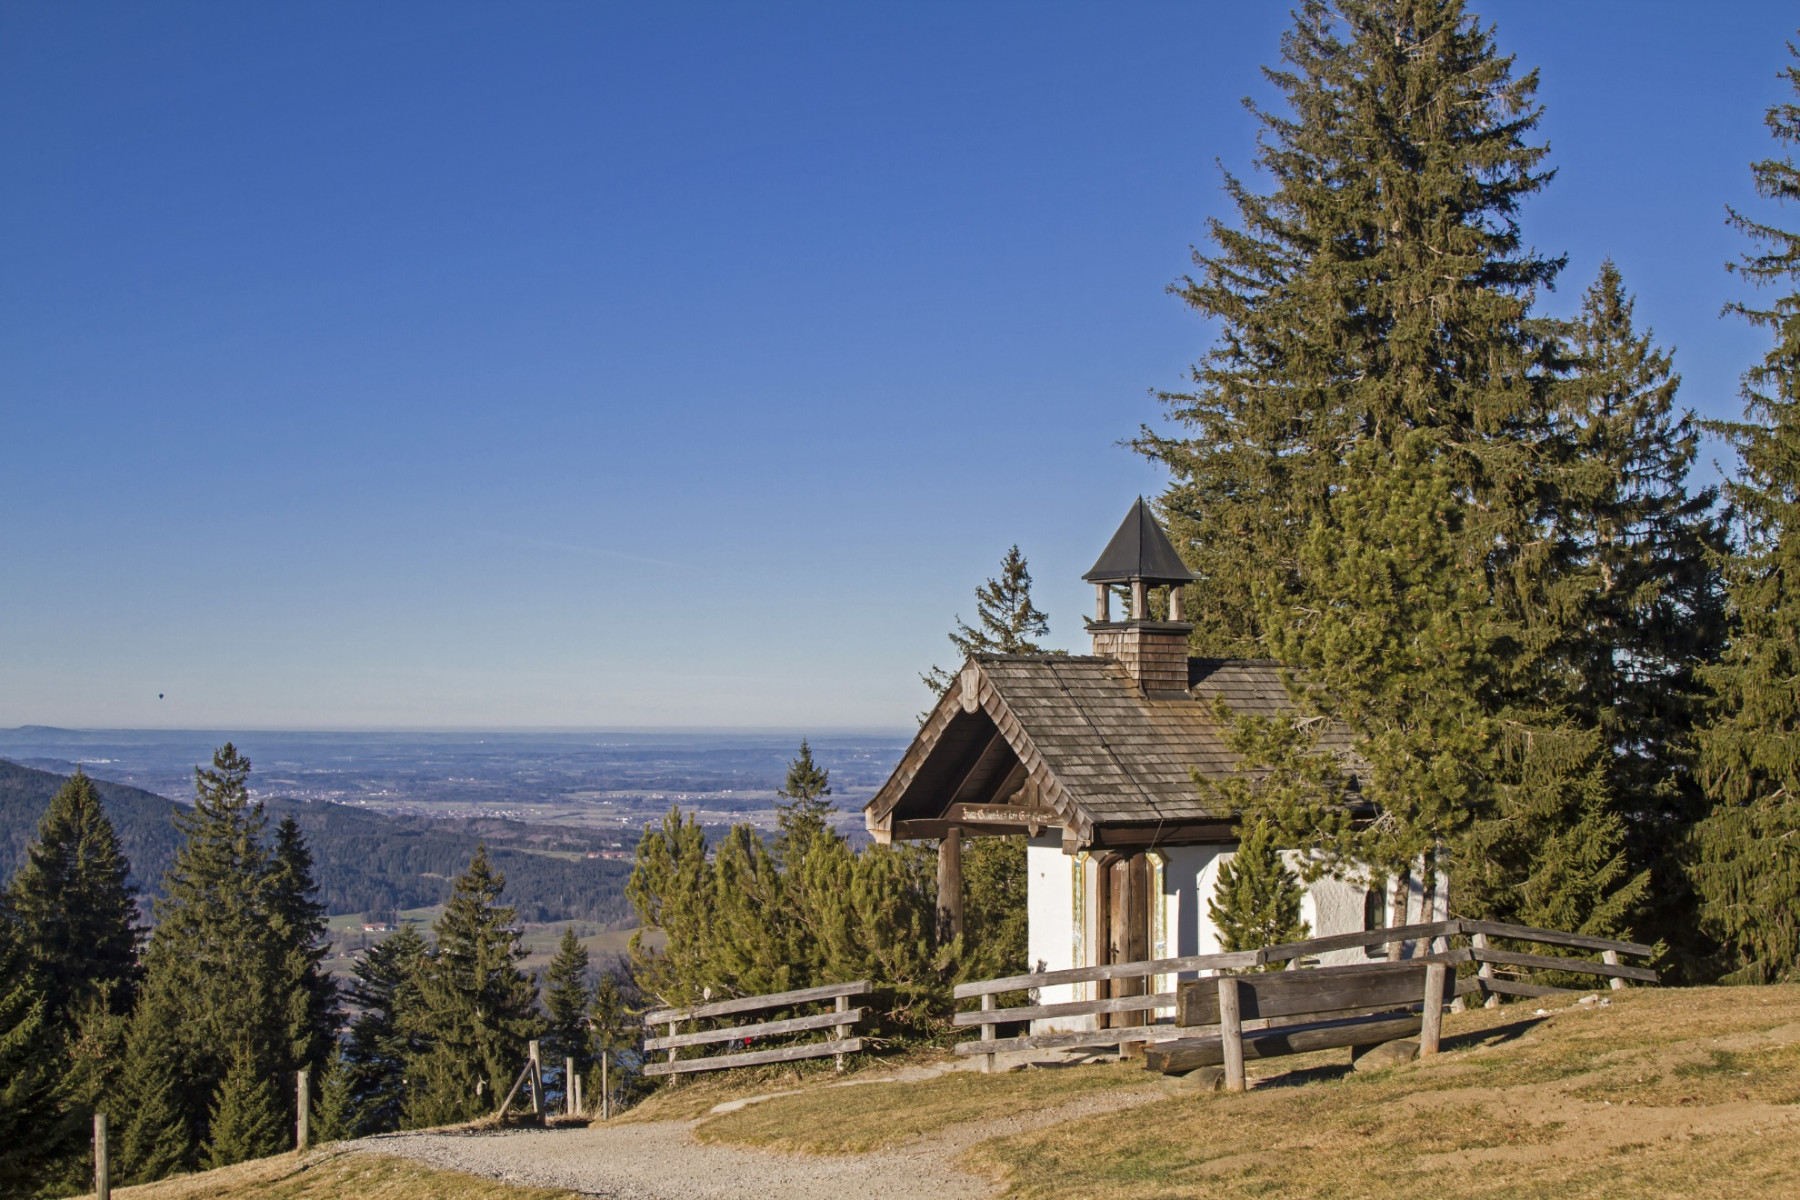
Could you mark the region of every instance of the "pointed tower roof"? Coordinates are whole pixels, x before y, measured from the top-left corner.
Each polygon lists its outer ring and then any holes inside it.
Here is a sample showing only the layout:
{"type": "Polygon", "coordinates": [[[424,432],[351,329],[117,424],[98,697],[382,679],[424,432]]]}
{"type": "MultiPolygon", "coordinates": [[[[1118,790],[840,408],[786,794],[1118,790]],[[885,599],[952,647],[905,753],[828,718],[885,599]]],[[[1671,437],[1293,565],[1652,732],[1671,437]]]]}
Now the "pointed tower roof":
{"type": "Polygon", "coordinates": [[[1123,583],[1140,580],[1152,585],[1188,583],[1197,578],[1185,565],[1141,495],[1092,568],[1082,578],[1096,584],[1123,583]]]}

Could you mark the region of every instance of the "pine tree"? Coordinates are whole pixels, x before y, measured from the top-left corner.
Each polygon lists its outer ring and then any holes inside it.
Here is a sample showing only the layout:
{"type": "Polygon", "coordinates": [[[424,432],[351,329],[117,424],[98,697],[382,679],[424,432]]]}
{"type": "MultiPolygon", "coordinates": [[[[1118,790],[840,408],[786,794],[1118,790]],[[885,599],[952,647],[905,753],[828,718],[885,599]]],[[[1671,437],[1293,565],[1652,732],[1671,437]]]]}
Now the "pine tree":
{"type": "Polygon", "coordinates": [[[790,761],[783,785],[777,791],[776,811],[779,830],[773,850],[777,862],[788,863],[792,854],[803,854],[811,839],[829,829],[828,819],[837,807],[827,799],[832,793],[828,770],[815,764],[808,741],[803,738],[798,758],[790,761]]]}
{"type": "MultiPolygon", "coordinates": [[[[1728,602],[1735,626],[1721,661],[1703,673],[1716,698],[1712,719],[1700,738],[1701,776],[1717,806],[1696,830],[1692,876],[1702,901],[1702,925],[1722,946],[1720,965],[1729,981],[1756,982],[1800,978],[1800,698],[1792,684],[1800,670],[1800,445],[1800,237],[1796,234],[1732,209],[1731,223],[1758,246],[1731,268],[1754,285],[1782,289],[1767,306],[1733,305],[1734,311],[1771,336],[1774,345],[1744,378],[1745,420],[1715,427],[1732,441],[1742,465],[1725,491],[1740,520],[1740,546],[1724,565],[1728,602]]],[[[1800,201],[1800,167],[1786,154],[1752,164],[1757,194],[1780,203],[1800,201]]],[[[1771,106],[1765,120],[1779,147],[1800,143],[1800,104],[1792,101],[1771,106]]],[[[1800,96],[1800,65],[1790,64],[1781,75],[1800,96]]]]}
{"type": "Polygon", "coordinates": [[[123,1134],[123,1160],[137,1180],[157,1178],[153,1172],[195,1168],[210,1137],[211,1114],[232,1061],[221,1048],[249,1063],[245,1068],[270,1079],[295,1067],[296,1030],[311,1001],[297,986],[296,945],[305,918],[290,904],[312,886],[295,860],[278,861],[265,841],[266,818],[247,788],[251,765],[229,742],[215,754],[210,767],[197,769],[195,806],[173,817],[184,838],[165,877],[148,946],[140,1001],[133,1017],[116,1105],[130,1116],[123,1134]],[[277,901],[290,906],[277,914],[277,901]]]}
{"type": "MultiPolygon", "coordinates": [[[[1614,841],[1628,849],[1620,873],[1642,875],[1653,910],[1642,936],[1689,944],[1695,914],[1679,856],[1688,831],[1707,806],[1694,769],[1692,738],[1704,701],[1695,668],[1716,659],[1723,641],[1724,615],[1716,565],[1726,546],[1714,487],[1689,493],[1685,482],[1698,453],[1699,428],[1692,412],[1675,406],[1679,382],[1668,354],[1634,326],[1632,299],[1616,266],[1607,260],[1569,331],[1571,374],[1558,393],[1559,440],[1568,457],[1557,471],[1551,535],[1559,551],[1543,603],[1564,614],[1558,641],[1545,656],[1546,688],[1577,722],[1600,732],[1609,800],[1595,797],[1590,818],[1568,822],[1556,835],[1590,842],[1587,855],[1608,859],[1614,841]]],[[[1537,857],[1553,861],[1560,856],[1547,847],[1537,857]]]]}
{"type": "Polygon", "coordinates": [[[342,1053],[332,1053],[329,1057],[315,1095],[309,1131],[314,1143],[323,1144],[346,1140],[359,1136],[354,1081],[349,1062],[342,1053]]]}
{"type": "Polygon", "coordinates": [[[286,1040],[283,1070],[322,1069],[334,1045],[338,1018],[336,986],[321,965],[328,951],[326,907],[316,899],[319,890],[313,878],[313,860],[298,825],[291,815],[278,824],[270,861],[269,888],[269,922],[281,955],[278,993],[285,1002],[284,1032],[286,1040]]]}
{"type": "Polygon", "coordinates": [[[230,1067],[221,1082],[209,1116],[209,1135],[204,1162],[211,1169],[277,1154],[288,1147],[282,1113],[275,1094],[274,1081],[266,1075],[248,1046],[242,1046],[232,1055],[230,1067]]]}
{"type": "MultiPolygon", "coordinates": [[[[1534,72],[1520,75],[1460,0],[1319,0],[1301,6],[1269,78],[1285,96],[1286,112],[1262,111],[1259,163],[1274,184],[1265,195],[1228,176],[1236,222],[1216,222],[1181,296],[1220,330],[1188,393],[1165,397],[1181,437],[1144,431],[1137,445],[1174,476],[1161,504],[1179,548],[1200,577],[1187,607],[1201,653],[1273,657],[1295,667],[1301,730],[1318,734],[1322,715],[1351,730],[1359,760],[1349,775],[1383,815],[1373,826],[1344,821],[1340,798],[1317,791],[1329,770],[1294,757],[1296,747],[1248,726],[1243,737],[1287,756],[1288,769],[1253,795],[1284,846],[1311,849],[1306,870],[1400,872],[1447,855],[1483,903],[1557,910],[1600,892],[1608,920],[1616,913],[1614,859],[1573,858],[1541,871],[1528,850],[1504,858],[1505,877],[1475,850],[1531,823],[1530,847],[1550,846],[1568,824],[1611,815],[1587,802],[1606,782],[1601,741],[1569,716],[1546,667],[1568,614],[1541,601],[1557,567],[1544,526],[1568,452],[1558,430],[1554,388],[1566,367],[1556,324],[1531,313],[1535,291],[1553,283],[1563,263],[1525,248],[1518,225],[1519,205],[1546,184],[1534,72]]],[[[1580,841],[1591,852],[1605,827],[1580,841]]]]}
{"type": "MultiPolygon", "coordinates": [[[[593,1065],[603,1053],[607,1056],[606,1083],[613,1111],[631,1102],[647,1090],[647,1081],[642,1072],[644,1027],[639,1017],[646,1007],[640,991],[626,964],[616,964],[601,972],[593,990],[587,1022],[589,1037],[588,1062],[593,1065]]],[[[586,1101],[590,1113],[598,1110],[601,1084],[598,1072],[591,1070],[584,1078],[593,1099],[586,1101]]]]}
{"type": "Polygon", "coordinates": [[[428,944],[412,925],[405,925],[367,950],[354,964],[349,999],[358,1011],[342,1054],[351,1097],[352,1136],[394,1131],[401,1127],[407,1063],[422,1054],[426,1046],[408,1032],[409,1014],[418,1004],[418,979],[428,959],[428,944]]]}
{"type": "Polygon", "coordinates": [[[138,974],[137,955],[139,932],[133,889],[126,882],[130,870],[92,780],[79,770],[56,792],[39,826],[36,840],[28,849],[28,860],[9,886],[23,951],[43,989],[49,1027],[66,1037],[77,1012],[93,999],[104,996],[115,1012],[129,1011],[138,974]]]}
{"type": "Polygon", "coordinates": [[[967,838],[963,850],[964,924],[964,957],[962,972],[967,979],[986,979],[1029,972],[1029,910],[1025,836],[1021,835],[967,838]]]}
{"type": "MultiPolygon", "coordinates": [[[[576,935],[573,927],[566,927],[555,956],[545,970],[544,1008],[548,1019],[542,1047],[547,1067],[560,1078],[568,1059],[573,1059],[575,1073],[585,1073],[588,1067],[590,1038],[586,1025],[590,1002],[588,980],[589,952],[576,935]]],[[[565,1098],[570,1081],[561,1079],[561,1089],[565,1098]]]]}
{"type": "Polygon", "coordinates": [[[1221,949],[1228,952],[1255,949],[1306,939],[1310,927],[1300,919],[1303,892],[1296,874],[1285,865],[1266,821],[1253,821],[1244,826],[1235,854],[1220,867],[1214,895],[1208,902],[1209,915],[1221,938],[1221,949]]]}
{"type": "Polygon", "coordinates": [[[492,868],[484,845],[479,845],[466,872],[456,882],[451,899],[434,926],[437,950],[420,971],[418,1004],[404,1019],[405,1030],[424,1047],[408,1064],[409,1089],[404,1102],[404,1123],[415,1128],[471,1119],[499,1103],[493,1089],[506,1089],[526,1057],[526,1043],[539,1032],[536,989],[516,964],[525,955],[514,909],[500,905],[505,877],[492,868]]]}
{"type": "Polygon", "coordinates": [[[658,827],[646,824],[637,846],[633,870],[625,888],[639,924],[630,941],[630,957],[638,979],[645,992],[668,1006],[700,1002],[703,989],[712,985],[708,956],[712,940],[712,899],[715,894],[714,865],[709,860],[705,835],[694,816],[685,817],[674,807],[658,827]],[[653,949],[644,939],[645,931],[657,930],[665,934],[663,949],[653,949]]]}
{"type": "MultiPolygon", "coordinates": [[[[961,660],[977,652],[1020,654],[1043,652],[1035,640],[1048,634],[1048,618],[1032,604],[1030,572],[1019,548],[1015,543],[1002,558],[999,577],[989,579],[975,592],[978,624],[972,627],[957,616],[955,629],[948,637],[961,660]]],[[[952,672],[935,666],[921,678],[935,697],[942,695],[952,679],[952,672]]]]}
{"type": "Polygon", "coordinates": [[[14,919],[0,902],[0,1196],[29,1196],[44,1182],[55,1147],[46,1143],[46,1134],[54,1125],[56,1115],[52,1107],[53,1042],[51,1038],[50,999],[38,982],[14,919]]]}

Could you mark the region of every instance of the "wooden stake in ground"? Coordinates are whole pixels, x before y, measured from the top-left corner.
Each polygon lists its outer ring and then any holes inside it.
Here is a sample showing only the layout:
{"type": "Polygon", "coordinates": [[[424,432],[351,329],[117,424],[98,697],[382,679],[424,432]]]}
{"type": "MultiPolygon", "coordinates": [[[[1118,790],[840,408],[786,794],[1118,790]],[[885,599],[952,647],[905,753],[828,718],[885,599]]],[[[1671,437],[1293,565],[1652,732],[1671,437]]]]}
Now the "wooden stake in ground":
{"type": "Polygon", "coordinates": [[[303,1151],[308,1148],[310,1137],[310,1067],[302,1067],[296,1074],[296,1150],[303,1151]]]}
{"type": "Polygon", "coordinates": [[[94,1171],[96,1200],[110,1200],[110,1158],[108,1140],[108,1126],[107,1117],[104,1112],[95,1112],[93,1126],[94,1148],[94,1171]]]}
{"type": "Polygon", "coordinates": [[[542,1100],[542,1075],[540,1053],[540,1044],[536,1039],[528,1042],[530,1072],[532,1092],[532,1110],[534,1114],[543,1114],[545,1110],[542,1100]]]}
{"type": "Polygon", "coordinates": [[[609,1052],[603,1050],[601,1059],[602,1075],[601,1081],[602,1085],[602,1121],[610,1120],[610,1093],[608,1077],[608,1068],[609,1052]]]}
{"type": "Polygon", "coordinates": [[[1444,963],[1429,963],[1426,968],[1426,978],[1419,1053],[1423,1057],[1438,1054],[1441,1034],[1443,1007],[1447,970],[1444,963]]]}
{"type": "Polygon", "coordinates": [[[1226,1091],[1241,1092],[1246,1091],[1246,1084],[1241,1029],[1238,980],[1232,975],[1220,975],[1218,983],[1220,1031],[1226,1091]]]}
{"type": "Polygon", "coordinates": [[[566,1057],[564,1082],[565,1086],[565,1116],[574,1116],[578,1114],[577,1101],[577,1078],[574,1071],[574,1057],[566,1057]]]}

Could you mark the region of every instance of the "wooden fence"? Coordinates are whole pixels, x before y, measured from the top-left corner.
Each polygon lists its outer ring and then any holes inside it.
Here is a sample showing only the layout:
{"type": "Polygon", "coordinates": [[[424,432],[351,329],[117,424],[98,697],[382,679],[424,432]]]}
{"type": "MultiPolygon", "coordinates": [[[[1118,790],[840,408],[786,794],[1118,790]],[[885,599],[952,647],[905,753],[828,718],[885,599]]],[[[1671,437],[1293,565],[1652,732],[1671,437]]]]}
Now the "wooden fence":
{"type": "Polygon", "coordinates": [[[644,1025],[652,1029],[668,1026],[668,1036],[648,1037],[643,1044],[646,1054],[660,1050],[668,1052],[666,1062],[645,1063],[644,1075],[664,1075],[741,1067],[834,1055],[838,1071],[843,1069],[844,1055],[861,1050],[863,1039],[849,1035],[867,1010],[849,1007],[850,998],[870,993],[867,980],[708,1003],[684,1009],[664,1009],[645,1014],[644,1025]],[[828,1029],[827,1040],[797,1043],[766,1050],[751,1050],[682,1059],[678,1054],[682,1048],[733,1042],[749,1045],[755,1039],[828,1029]],[[681,1032],[681,1025],[733,1015],[799,1007],[829,1001],[834,1005],[830,1011],[766,1022],[681,1032]]]}
{"type": "Polygon", "coordinates": [[[1193,1030],[1155,1020],[1152,1014],[1176,1008],[1177,991],[999,1008],[995,998],[1003,993],[1068,984],[1141,979],[1205,972],[1228,973],[1285,963],[1288,969],[1304,969],[1305,961],[1333,951],[1394,947],[1393,957],[1446,965],[1475,964],[1478,972],[1455,982],[1455,997],[1482,992],[1493,1005],[1500,995],[1540,997],[1569,991],[1520,979],[1522,971],[1553,971],[1604,977],[1617,989],[1629,980],[1656,983],[1654,970],[1622,965],[1621,956],[1649,957],[1652,946],[1487,921],[1451,920],[1343,934],[1246,951],[1041,972],[957,985],[955,999],[980,999],[981,1010],[956,1014],[952,1022],[959,1027],[980,1026],[979,1038],[958,1043],[955,1053],[984,1055],[984,1069],[991,1069],[997,1052],[1070,1046],[1139,1044],[1191,1036],[1193,1030]],[[1081,1017],[1128,1013],[1145,1022],[1083,1031],[997,1037],[997,1025],[1063,1017],[1081,1017]],[[1493,948],[1491,939],[1599,951],[1600,960],[1532,954],[1493,948]],[[1451,938],[1467,938],[1469,946],[1452,948],[1451,938]]]}

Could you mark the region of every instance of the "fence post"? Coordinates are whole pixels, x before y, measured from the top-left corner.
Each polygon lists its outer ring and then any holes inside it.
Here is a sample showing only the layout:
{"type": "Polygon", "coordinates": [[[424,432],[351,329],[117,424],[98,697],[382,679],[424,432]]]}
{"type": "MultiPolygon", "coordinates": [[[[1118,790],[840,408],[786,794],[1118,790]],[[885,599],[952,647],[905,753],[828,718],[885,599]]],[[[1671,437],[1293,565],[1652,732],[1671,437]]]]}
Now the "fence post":
{"type": "MultiPolygon", "coordinates": [[[[1607,964],[1615,966],[1620,965],[1621,960],[1618,951],[1607,950],[1602,952],[1602,961],[1607,964]]],[[[1623,978],[1615,976],[1609,979],[1609,987],[1613,990],[1620,990],[1627,987],[1627,981],[1623,978]]]]}
{"type": "Polygon", "coordinates": [[[610,1092],[608,1074],[609,1051],[603,1049],[601,1058],[602,1076],[602,1118],[605,1122],[610,1119],[610,1092]]]}
{"type": "Polygon", "coordinates": [[[1438,1054],[1441,1035],[1443,1003],[1447,970],[1445,963],[1427,963],[1420,1043],[1420,1057],[1438,1054]]]}
{"type": "MultiPolygon", "coordinates": [[[[669,1024],[669,1035],[672,1039],[678,1035],[679,1021],[671,1020],[669,1024]]],[[[667,1052],[668,1061],[672,1063],[677,1060],[677,1051],[676,1047],[671,1046],[667,1052]]]]}
{"type": "MultiPolygon", "coordinates": [[[[1494,978],[1494,967],[1490,962],[1480,962],[1478,974],[1482,980],[1485,994],[1484,1008],[1497,1008],[1500,1003],[1500,996],[1487,987],[1487,982],[1494,978]]],[[[1485,950],[1490,945],[1486,934],[1478,932],[1471,935],[1471,944],[1477,950],[1485,950]]]]}
{"type": "Polygon", "coordinates": [[[106,1114],[98,1110],[94,1115],[93,1125],[94,1149],[94,1171],[96,1200],[110,1200],[110,1159],[108,1139],[108,1123],[106,1114]]]}
{"type": "Polygon", "coordinates": [[[1246,1088],[1241,1028],[1238,981],[1234,975],[1220,974],[1218,984],[1220,1029],[1225,1075],[1225,1090],[1242,1093],[1246,1088]]]}
{"type": "Polygon", "coordinates": [[[542,1075],[540,1053],[540,1043],[536,1040],[532,1040],[528,1044],[532,1094],[532,1110],[534,1114],[544,1115],[546,1107],[543,1103],[542,1075]]]}
{"type": "Polygon", "coordinates": [[[576,1115],[576,1076],[574,1070],[574,1060],[572,1056],[565,1058],[564,1090],[565,1094],[565,1116],[571,1116],[576,1115]]]}
{"type": "Polygon", "coordinates": [[[301,1152],[308,1148],[310,1137],[310,1066],[299,1068],[296,1074],[296,1149],[301,1152]]]}
{"type": "MultiPolygon", "coordinates": [[[[981,1041],[988,1042],[995,1040],[995,1025],[990,1022],[984,1022],[981,1027],[981,1041]]],[[[983,1055],[981,1071],[985,1074],[991,1074],[995,1066],[995,1054],[991,1051],[983,1055]]],[[[981,1007],[983,1012],[992,1012],[995,1007],[995,996],[991,993],[984,993],[981,998],[981,1007]]]]}
{"type": "MultiPolygon", "coordinates": [[[[840,1024],[833,1027],[833,1035],[836,1040],[842,1041],[848,1037],[853,1027],[849,1024],[840,1024]]],[[[849,1007],[849,996],[837,996],[835,1000],[834,1011],[840,1013],[847,1012],[849,1007]]],[[[844,1055],[841,1053],[834,1055],[835,1069],[836,1073],[842,1074],[844,1069],[844,1055]]]]}

